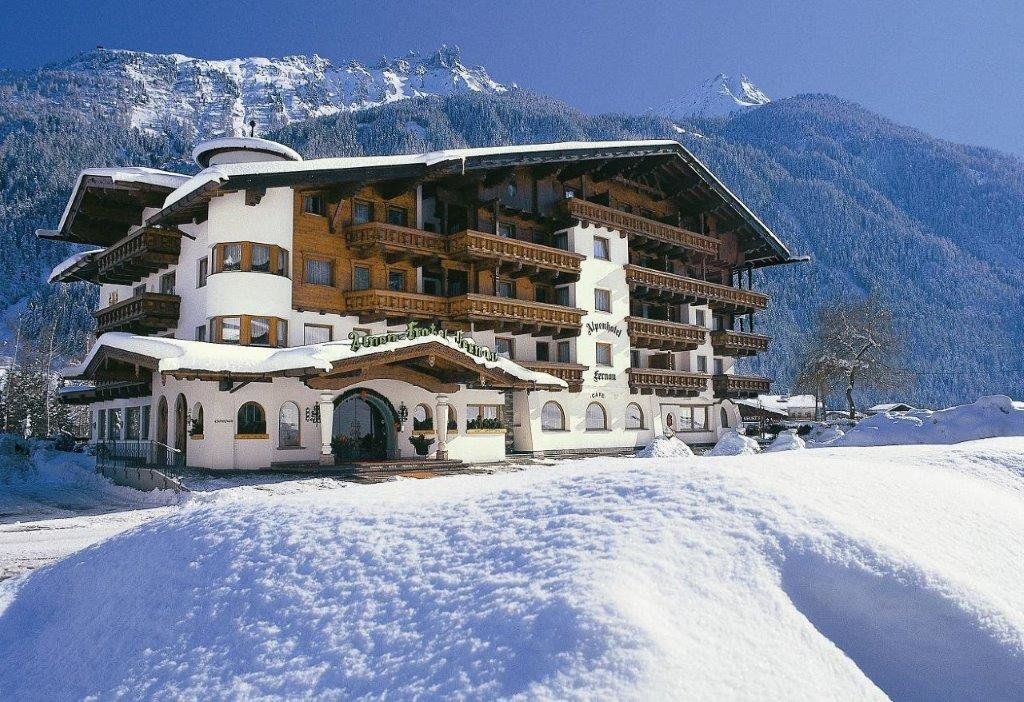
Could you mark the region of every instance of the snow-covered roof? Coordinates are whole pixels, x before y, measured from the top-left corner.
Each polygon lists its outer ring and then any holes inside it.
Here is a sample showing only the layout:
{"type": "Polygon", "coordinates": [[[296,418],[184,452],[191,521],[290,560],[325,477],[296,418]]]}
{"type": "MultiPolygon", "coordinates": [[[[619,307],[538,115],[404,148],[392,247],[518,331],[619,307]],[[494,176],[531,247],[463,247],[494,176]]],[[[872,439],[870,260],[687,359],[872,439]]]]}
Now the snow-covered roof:
{"type": "Polygon", "coordinates": [[[81,364],[67,369],[61,374],[68,378],[82,377],[98,353],[104,348],[114,349],[156,361],[158,373],[189,372],[220,373],[246,375],[274,375],[296,370],[311,369],[328,372],[336,362],[386,351],[394,351],[430,343],[441,343],[462,354],[477,364],[489,369],[498,369],[519,380],[555,387],[568,387],[566,382],[547,373],[529,370],[508,359],[489,360],[466,352],[450,338],[438,335],[423,336],[413,339],[402,339],[372,347],[370,351],[353,351],[349,341],[337,341],[297,347],[275,348],[231,345],[178,339],[142,336],[119,332],[107,332],[99,338],[81,364]]]}
{"type": "Polygon", "coordinates": [[[57,231],[63,231],[73,204],[84,180],[90,177],[108,178],[115,183],[142,183],[170,189],[177,188],[189,180],[189,176],[161,170],[144,167],[116,167],[112,168],[92,168],[83,170],[79,174],[74,187],[63,212],[57,231]]]}
{"type": "Polygon", "coordinates": [[[883,403],[872,406],[866,411],[873,413],[879,413],[895,411],[906,411],[916,409],[909,404],[896,402],[898,403],[883,403]]]}
{"type": "Polygon", "coordinates": [[[98,254],[105,250],[101,248],[95,248],[72,255],[53,268],[48,278],[48,283],[52,283],[58,280],[65,274],[70,272],[74,269],[88,264],[98,254]]]}
{"type": "Polygon", "coordinates": [[[813,410],[815,406],[815,400],[813,395],[760,395],[755,398],[733,400],[735,403],[754,408],[767,410],[788,416],[789,411],[795,409],[806,409],[813,410]]]}
{"type": "Polygon", "coordinates": [[[301,155],[286,145],[266,139],[250,136],[241,137],[223,137],[209,140],[199,143],[192,152],[193,159],[201,166],[205,167],[209,165],[210,159],[217,153],[227,151],[250,151],[258,153],[272,154],[291,161],[303,161],[301,155]]]}

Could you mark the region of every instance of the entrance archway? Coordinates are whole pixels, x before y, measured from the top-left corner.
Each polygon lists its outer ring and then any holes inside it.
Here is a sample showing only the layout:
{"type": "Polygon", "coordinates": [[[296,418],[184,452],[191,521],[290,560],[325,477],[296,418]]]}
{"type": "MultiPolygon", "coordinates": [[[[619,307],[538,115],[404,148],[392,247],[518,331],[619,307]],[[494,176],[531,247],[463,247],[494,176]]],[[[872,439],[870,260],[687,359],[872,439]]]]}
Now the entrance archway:
{"type": "Polygon", "coordinates": [[[176,399],[175,408],[175,448],[178,452],[175,455],[175,462],[182,466],[186,465],[186,457],[188,434],[188,413],[186,397],[182,394],[179,394],[176,399]]]}
{"type": "Polygon", "coordinates": [[[156,439],[157,443],[155,454],[157,465],[166,465],[167,461],[168,415],[168,406],[166,398],[161,396],[158,403],[156,439]]]}
{"type": "Polygon", "coordinates": [[[333,444],[338,448],[335,453],[339,460],[382,460],[398,456],[395,427],[398,422],[398,416],[390,402],[381,394],[365,388],[355,388],[344,393],[335,399],[332,429],[333,444]]]}

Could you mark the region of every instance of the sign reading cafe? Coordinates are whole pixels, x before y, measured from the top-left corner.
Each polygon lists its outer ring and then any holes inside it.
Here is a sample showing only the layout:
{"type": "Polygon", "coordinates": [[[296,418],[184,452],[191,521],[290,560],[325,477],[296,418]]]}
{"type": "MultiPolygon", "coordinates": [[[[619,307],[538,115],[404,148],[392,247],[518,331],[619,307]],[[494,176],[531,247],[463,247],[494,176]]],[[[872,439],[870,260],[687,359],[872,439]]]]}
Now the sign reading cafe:
{"type": "Polygon", "coordinates": [[[497,361],[499,357],[497,352],[485,346],[477,344],[461,330],[455,331],[444,329],[436,320],[427,326],[415,321],[410,321],[404,331],[370,335],[354,331],[349,333],[352,351],[358,351],[365,348],[374,348],[404,340],[410,340],[428,336],[435,336],[454,341],[457,346],[468,354],[490,361],[497,361]]]}

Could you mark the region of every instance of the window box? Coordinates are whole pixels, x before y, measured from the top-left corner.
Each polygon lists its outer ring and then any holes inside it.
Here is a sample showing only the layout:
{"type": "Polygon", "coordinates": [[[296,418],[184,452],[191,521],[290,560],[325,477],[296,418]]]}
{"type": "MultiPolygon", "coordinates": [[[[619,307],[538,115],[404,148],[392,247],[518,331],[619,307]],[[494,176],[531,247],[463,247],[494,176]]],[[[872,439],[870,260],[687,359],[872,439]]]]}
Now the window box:
{"type": "Polygon", "coordinates": [[[250,440],[269,439],[269,434],[235,434],[235,440],[250,440]]]}

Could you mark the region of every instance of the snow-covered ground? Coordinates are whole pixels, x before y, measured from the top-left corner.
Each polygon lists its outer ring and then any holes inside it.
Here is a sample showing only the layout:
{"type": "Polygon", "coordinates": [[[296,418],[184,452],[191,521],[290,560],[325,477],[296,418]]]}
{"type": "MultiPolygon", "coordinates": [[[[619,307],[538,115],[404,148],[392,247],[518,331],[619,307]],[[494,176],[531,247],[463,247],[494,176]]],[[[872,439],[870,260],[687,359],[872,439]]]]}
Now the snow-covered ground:
{"type": "Polygon", "coordinates": [[[1024,699],[1024,438],[1001,438],[950,446],[835,448],[723,457],[598,458],[487,476],[462,476],[365,486],[313,480],[208,489],[181,506],[143,510],[156,518],[0,586],[0,689],[9,699],[146,698],[390,698],[863,699],[1024,699]]]}

